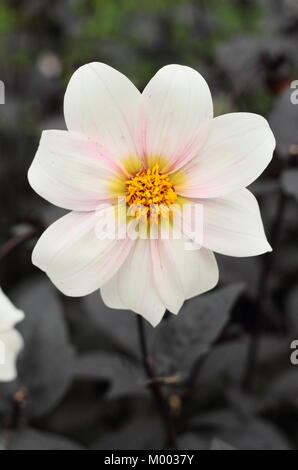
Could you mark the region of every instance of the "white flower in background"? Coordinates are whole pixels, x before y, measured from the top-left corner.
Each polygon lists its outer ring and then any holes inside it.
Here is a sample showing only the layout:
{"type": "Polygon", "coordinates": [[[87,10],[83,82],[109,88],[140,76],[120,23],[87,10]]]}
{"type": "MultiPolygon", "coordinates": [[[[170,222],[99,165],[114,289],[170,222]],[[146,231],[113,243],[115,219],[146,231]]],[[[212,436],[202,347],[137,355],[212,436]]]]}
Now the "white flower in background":
{"type": "MultiPolygon", "coordinates": [[[[29,182],[35,191],[50,202],[72,211],[56,222],[42,235],[33,252],[33,263],[45,272],[60,290],[69,296],[83,296],[100,288],[104,303],[113,308],[130,309],[142,315],[155,326],[159,323],[166,309],[177,314],[185,300],[213,288],[218,283],[218,270],[213,251],[232,256],[247,256],[258,255],[271,250],[265,236],[257,200],[246,188],[261,174],[271,160],[276,141],[264,117],[250,113],[232,113],[213,118],[212,98],[207,83],[197,71],[185,66],[171,65],[162,68],[151,80],[142,94],[125,76],[107,65],[100,63],[91,63],[78,69],[72,77],[65,94],[64,111],[68,131],[51,130],[43,132],[39,148],[29,171],[29,182]],[[186,203],[203,205],[203,247],[194,251],[185,250],[185,242],[181,240],[124,239],[98,240],[95,227],[102,215],[98,208],[103,201],[115,204],[109,212],[113,217],[118,196],[126,196],[128,209],[131,203],[142,203],[146,208],[152,202],[169,206],[174,203],[182,207],[186,203]]],[[[183,219],[183,227],[188,227],[188,221],[183,219]]],[[[185,229],[185,238],[192,236],[185,229]]]]}
{"type": "Polygon", "coordinates": [[[17,357],[23,346],[23,341],[19,332],[13,327],[24,318],[24,313],[16,308],[6,296],[0,287],[0,381],[10,381],[16,378],[16,363],[17,357]]]}

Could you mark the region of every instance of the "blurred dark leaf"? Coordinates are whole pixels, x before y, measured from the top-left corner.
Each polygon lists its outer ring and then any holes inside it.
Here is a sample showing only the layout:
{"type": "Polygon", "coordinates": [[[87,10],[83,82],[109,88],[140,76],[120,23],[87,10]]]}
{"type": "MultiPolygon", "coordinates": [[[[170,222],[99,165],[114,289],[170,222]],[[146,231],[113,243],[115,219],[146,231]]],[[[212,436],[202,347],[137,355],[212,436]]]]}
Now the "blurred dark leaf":
{"type": "Polygon", "coordinates": [[[239,450],[284,450],[289,449],[289,445],[285,437],[280,433],[276,427],[269,422],[263,419],[254,417],[242,416],[228,409],[219,409],[221,410],[211,412],[210,415],[206,412],[204,416],[199,416],[191,421],[190,425],[203,435],[215,434],[218,438],[223,440],[239,450]]]}
{"type": "MultiPolygon", "coordinates": [[[[44,206],[40,212],[40,220],[44,223],[45,227],[49,226],[55,222],[59,219],[66,215],[68,211],[64,209],[49,204],[44,206]]],[[[57,291],[57,296],[58,298],[59,291],[57,291]]]]}
{"type": "Polygon", "coordinates": [[[88,381],[74,381],[68,393],[55,409],[38,423],[43,429],[55,434],[66,436],[79,442],[83,445],[89,446],[102,432],[104,429],[112,427],[121,420],[126,419],[127,415],[131,413],[130,408],[130,398],[117,400],[105,400],[103,395],[106,385],[88,381]]]}
{"type": "Polygon", "coordinates": [[[259,350],[259,363],[262,365],[273,363],[279,359],[277,358],[282,358],[288,357],[288,340],[283,336],[275,335],[267,333],[263,335],[260,341],[259,350]]]}
{"type": "Polygon", "coordinates": [[[252,82],[252,80],[248,80],[247,74],[250,78],[255,74],[257,67],[258,59],[260,52],[260,38],[254,38],[253,36],[246,36],[234,37],[226,42],[224,43],[220,43],[215,52],[215,59],[218,64],[225,72],[229,77],[236,90],[243,83],[249,86],[255,85],[259,83],[260,77],[258,74],[254,78],[258,82],[252,82]]]}
{"type": "MultiPolygon", "coordinates": [[[[298,170],[296,169],[292,169],[285,171],[283,175],[281,181],[283,190],[290,195],[296,197],[294,198],[298,199],[298,170]]],[[[298,117],[297,119],[297,127],[296,131],[297,133],[298,125],[298,117]]]]}
{"type": "Polygon", "coordinates": [[[20,287],[15,290],[12,296],[15,305],[25,311],[25,319],[19,326],[25,345],[18,364],[18,377],[16,381],[0,387],[7,404],[11,402],[13,394],[24,386],[28,391],[28,400],[25,414],[34,417],[43,415],[52,409],[64,395],[71,381],[74,357],[73,350],[69,342],[61,308],[56,295],[55,290],[49,280],[40,280],[34,279],[23,283],[20,287]]]}
{"type": "Polygon", "coordinates": [[[262,404],[260,398],[250,393],[245,391],[240,387],[227,387],[226,397],[231,406],[235,411],[243,416],[248,415],[246,416],[251,416],[258,413],[262,408],[262,404]]]}
{"type": "Polygon", "coordinates": [[[234,88],[236,95],[251,89],[262,89],[268,79],[275,83],[270,83],[274,88],[280,86],[277,84],[288,79],[294,64],[297,63],[296,52],[293,42],[289,38],[278,36],[266,36],[245,34],[245,35],[234,36],[225,43],[220,43],[215,54],[215,59],[220,68],[225,71],[230,80],[231,84],[234,88]]]}
{"type": "Polygon", "coordinates": [[[198,415],[191,418],[188,424],[191,429],[198,431],[198,430],[205,431],[215,428],[219,427],[219,428],[227,426],[232,428],[238,424],[238,418],[236,414],[231,409],[225,408],[221,408],[211,411],[207,412],[203,412],[198,415]]]}
{"type": "Polygon", "coordinates": [[[14,432],[8,442],[7,450],[83,450],[83,447],[63,437],[53,434],[36,430],[32,428],[27,428],[14,432]]]}
{"type": "Polygon", "coordinates": [[[296,336],[298,339],[298,288],[294,287],[290,292],[287,298],[286,307],[288,326],[289,331],[291,332],[292,338],[292,339],[296,339],[296,336]]]}
{"type": "Polygon", "coordinates": [[[105,435],[91,446],[91,450],[141,450],[162,449],[165,443],[165,437],[163,423],[156,417],[145,417],[133,420],[124,425],[121,429],[107,434],[105,435]]]}
{"type": "Polygon", "coordinates": [[[230,311],[243,290],[243,284],[235,284],[230,286],[219,289],[211,293],[196,297],[187,301],[177,317],[172,317],[161,324],[158,329],[153,344],[152,353],[159,372],[162,375],[175,373],[184,374],[189,370],[197,359],[206,353],[225,325],[229,318],[230,311]]]}
{"type": "MultiPolygon", "coordinates": [[[[52,116],[48,119],[44,121],[43,121],[41,126],[42,130],[49,130],[53,129],[66,130],[66,127],[64,118],[63,118],[60,113],[58,116],[52,116]]],[[[50,206],[48,210],[61,210],[62,212],[62,209],[55,208],[57,207],[55,206],[50,206]]]]}
{"type": "Polygon", "coordinates": [[[211,443],[210,448],[210,450],[236,450],[236,449],[227,443],[223,441],[220,439],[214,438],[211,443]]]}
{"type": "Polygon", "coordinates": [[[179,438],[178,439],[178,446],[179,450],[207,450],[208,446],[208,439],[193,432],[187,432],[177,437],[179,438]]]}
{"type": "Polygon", "coordinates": [[[298,105],[291,102],[291,96],[294,90],[289,88],[280,94],[280,95],[276,100],[268,119],[276,139],[276,144],[277,152],[283,157],[288,157],[290,148],[293,144],[298,144],[298,135],[297,131],[298,127],[298,105]]]}
{"type": "Polygon", "coordinates": [[[2,111],[0,119],[1,132],[10,133],[14,133],[15,135],[17,125],[19,127],[22,117],[22,111],[24,107],[24,102],[17,98],[9,97],[9,99],[6,98],[5,106],[1,106],[2,111]]]}
{"type": "Polygon", "coordinates": [[[251,294],[255,294],[258,286],[260,266],[257,259],[253,257],[241,258],[225,256],[221,255],[217,255],[217,259],[219,267],[221,281],[225,284],[230,284],[234,283],[241,282],[245,283],[245,287],[247,291],[251,294]]]}
{"type": "Polygon", "coordinates": [[[278,406],[281,404],[291,404],[296,408],[298,405],[298,372],[295,368],[295,366],[289,365],[289,369],[283,373],[277,376],[268,386],[267,394],[264,400],[263,406],[267,407],[278,406]]]}
{"type": "Polygon", "coordinates": [[[279,286],[281,275],[284,277],[288,275],[295,275],[297,270],[298,258],[298,253],[297,246],[293,240],[293,244],[290,240],[286,243],[281,244],[278,250],[278,254],[273,261],[273,263],[275,274],[279,276],[276,280],[279,286]]]}
{"type": "Polygon", "coordinates": [[[84,354],[77,357],[74,366],[74,378],[81,380],[87,380],[103,382],[108,382],[110,385],[107,394],[109,398],[119,398],[120,396],[142,394],[146,394],[146,379],[144,375],[143,368],[136,363],[134,363],[127,358],[118,354],[108,353],[103,352],[99,353],[84,354]]]}
{"type": "Polygon", "coordinates": [[[278,180],[274,179],[267,179],[261,178],[253,183],[253,184],[249,186],[249,190],[257,197],[269,195],[270,196],[278,192],[280,187],[279,182],[278,180]]]}
{"type": "MultiPolygon", "coordinates": [[[[247,337],[217,345],[213,348],[203,363],[198,379],[199,388],[203,383],[215,381],[219,381],[223,384],[222,380],[225,379],[234,382],[239,382],[243,377],[244,370],[250,341],[248,337],[247,337]]],[[[288,356],[288,341],[282,338],[268,335],[264,335],[261,340],[258,361],[258,366],[265,364],[271,363],[277,360],[278,357],[288,356]]]]}
{"type": "Polygon", "coordinates": [[[255,418],[250,420],[245,419],[244,421],[240,420],[237,426],[227,427],[221,430],[221,432],[216,434],[239,450],[289,450],[289,445],[286,439],[273,424],[262,419],[255,418]]]}
{"type": "MultiPolygon", "coordinates": [[[[262,0],[262,3],[265,7],[266,14],[269,25],[273,30],[274,32],[281,31],[285,31],[291,32],[297,30],[298,14],[298,6],[296,0],[289,0],[277,1],[275,2],[271,0],[262,0]]],[[[267,24],[264,25],[267,27],[267,24]]]]}
{"type": "MultiPolygon", "coordinates": [[[[83,319],[84,322],[90,322],[90,329],[96,329],[100,335],[104,340],[105,344],[108,344],[109,349],[121,351],[135,358],[140,358],[140,349],[137,328],[136,314],[128,310],[121,310],[111,309],[104,304],[98,291],[93,294],[88,296],[84,300],[84,306],[86,309],[86,318],[83,319]]],[[[145,328],[148,337],[153,333],[154,329],[146,322],[145,328]]]]}

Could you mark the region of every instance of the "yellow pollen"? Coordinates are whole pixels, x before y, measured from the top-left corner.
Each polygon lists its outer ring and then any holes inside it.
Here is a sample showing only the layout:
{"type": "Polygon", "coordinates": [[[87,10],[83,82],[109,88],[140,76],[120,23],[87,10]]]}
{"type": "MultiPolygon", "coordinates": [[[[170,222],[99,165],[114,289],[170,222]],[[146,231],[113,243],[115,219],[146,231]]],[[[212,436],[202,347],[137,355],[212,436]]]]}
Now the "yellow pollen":
{"type": "Polygon", "coordinates": [[[126,200],[129,205],[135,204],[139,204],[149,208],[150,204],[171,206],[176,201],[177,197],[171,180],[168,174],[160,174],[157,162],[151,169],[143,170],[139,172],[133,177],[125,182],[126,186],[126,200]]]}

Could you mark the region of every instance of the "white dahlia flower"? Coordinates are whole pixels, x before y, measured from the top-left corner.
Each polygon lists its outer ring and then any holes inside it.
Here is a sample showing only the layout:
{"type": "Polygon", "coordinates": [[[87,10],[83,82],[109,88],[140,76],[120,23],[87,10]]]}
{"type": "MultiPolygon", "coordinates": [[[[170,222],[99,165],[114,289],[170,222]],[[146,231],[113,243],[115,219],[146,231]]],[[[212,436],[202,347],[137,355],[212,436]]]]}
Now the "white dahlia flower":
{"type": "Polygon", "coordinates": [[[38,150],[29,172],[29,182],[37,193],[53,204],[72,211],[47,229],[38,242],[33,253],[33,263],[45,272],[56,286],[68,296],[83,296],[100,288],[103,301],[112,308],[130,309],[146,318],[154,326],[159,323],[166,309],[177,314],[185,300],[213,288],[218,283],[218,268],[213,252],[234,256],[249,256],[258,255],[271,250],[265,235],[257,201],[250,191],[245,188],[261,174],[271,160],[275,144],[275,139],[266,120],[259,115],[248,113],[232,113],[213,118],[212,98],[207,83],[197,71],[186,66],[174,65],[165,66],[151,79],[142,94],[124,75],[103,63],[91,63],[79,68],[71,78],[65,94],[64,111],[68,131],[50,130],[43,132],[38,150]],[[97,228],[105,215],[105,220],[117,218],[119,226],[139,220],[139,235],[132,237],[126,229],[120,237],[100,237],[97,228]],[[148,222],[158,228],[174,205],[175,209],[168,218],[168,227],[173,227],[174,213],[180,208],[180,228],[175,230],[181,237],[144,236],[148,231],[148,222]],[[186,207],[193,209],[201,208],[201,223],[194,230],[189,211],[182,210],[186,207]],[[124,210],[117,202],[122,195],[125,202],[124,210]],[[132,207],[141,206],[140,210],[131,211],[132,207]]]}

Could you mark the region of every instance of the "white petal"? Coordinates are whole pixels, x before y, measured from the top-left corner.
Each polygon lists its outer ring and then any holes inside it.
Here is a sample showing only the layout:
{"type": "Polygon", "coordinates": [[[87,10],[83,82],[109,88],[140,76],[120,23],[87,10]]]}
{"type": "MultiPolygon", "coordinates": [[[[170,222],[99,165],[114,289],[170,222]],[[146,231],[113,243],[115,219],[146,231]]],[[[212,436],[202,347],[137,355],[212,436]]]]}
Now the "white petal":
{"type": "Polygon", "coordinates": [[[137,153],[135,141],[136,124],[139,105],[140,94],[136,87],[122,74],[106,64],[93,62],[81,67],[73,74],[66,90],[64,102],[64,113],[68,130],[81,133],[98,141],[113,157],[116,163],[121,159],[137,153]]]}
{"type": "Polygon", "coordinates": [[[266,120],[261,116],[250,113],[232,113],[217,117],[213,120],[209,136],[204,146],[200,151],[197,157],[184,168],[186,177],[184,182],[180,185],[175,186],[176,191],[182,195],[189,197],[207,198],[218,197],[247,186],[255,180],[264,170],[270,162],[275,146],[275,140],[272,132],[266,120]]]}
{"type": "Polygon", "coordinates": [[[177,314],[182,306],[185,298],[182,281],[179,275],[176,271],[175,258],[176,253],[169,253],[165,246],[169,240],[161,241],[163,240],[150,240],[154,280],[157,291],[164,304],[169,311],[175,314],[177,314]]]}
{"type": "Polygon", "coordinates": [[[16,363],[17,357],[23,346],[23,341],[21,336],[17,330],[11,329],[0,334],[0,381],[10,381],[15,379],[17,374],[16,367],[16,363]]]}
{"type": "Polygon", "coordinates": [[[24,319],[24,313],[20,310],[16,308],[4,293],[0,287],[0,333],[4,331],[9,330],[17,323],[24,319]]]}
{"type": "Polygon", "coordinates": [[[144,148],[149,164],[153,164],[157,156],[166,161],[163,170],[167,171],[179,168],[196,155],[207,136],[208,127],[213,115],[213,109],[212,100],[209,88],[206,82],[198,72],[189,67],[178,65],[168,65],[159,70],[146,87],[142,96],[146,117],[146,122],[144,136],[144,148]]]}
{"type": "Polygon", "coordinates": [[[141,315],[155,327],[160,322],[165,312],[165,307],[156,291],[153,276],[152,262],[150,248],[150,241],[138,239],[135,243],[133,249],[120,269],[111,281],[102,290],[103,296],[103,300],[107,301],[107,305],[113,308],[120,308],[129,309],[141,315]],[[115,304],[112,299],[112,295],[115,295],[115,304]]]}
{"type": "Polygon", "coordinates": [[[118,275],[116,274],[113,278],[103,285],[100,289],[101,296],[103,301],[109,308],[116,309],[124,310],[129,308],[123,303],[119,293],[118,282],[118,275]]]}
{"type": "Polygon", "coordinates": [[[28,173],[28,178],[31,186],[37,193],[53,204],[68,209],[80,211],[87,211],[94,210],[102,199],[111,199],[114,195],[112,189],[112,184],[118,177],[119,171],[103,151],[98,143],[81,135],[64,131],[51,130],[43,132],[38,150],[28,173]]]}
{"type": "Polygon", "coordinates": [[[251,192],[246,189],[242,189],[222,198],[210,199],[205,199],[200,201],[204,206],[204,226],[203,245],[212,250],[219,253],[232,256],[250,256],[259,255],[268,251],[272,251],[265,234],[257,200],[251,192]]]}
{"type": "MultiPolygon", "coordinates": [[[[189,240],[182,240],[158,240],[160,256],[159,261],[161,265],[158,270],[155,270],[155,280],[158,291],[162,299],[167,305],[173,302],[172,298],[177,299],[177,305],[179,305],[178,300],[183,302],[184,300],[203,293],[213,288],[218,282],[219,275],[216,260],[212,252],[204,248],[199,249],[189,240]]],[[[174,313],[178,313],[179,310],[170,310],[174,313]]]]}
{"type": "MultiPolygon", "coordinates": [[[[33,263],[45,272],[56,286],[65,294],[71,296],[83,296],[95,291],[111,278],[118,270],[126,258],[133,243],[131,240],[107,239],[102,240],[98,238],[96,227],[102,216],[102,212],[98,210],[97,212],[85,213],[72,212],[61,218],[46,230],[37,243],[32,256],[33,263]]],[[[114,210],[113,206],[108,216],[112,217],[114,210]]]]}

